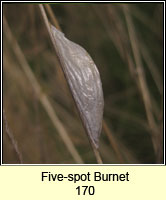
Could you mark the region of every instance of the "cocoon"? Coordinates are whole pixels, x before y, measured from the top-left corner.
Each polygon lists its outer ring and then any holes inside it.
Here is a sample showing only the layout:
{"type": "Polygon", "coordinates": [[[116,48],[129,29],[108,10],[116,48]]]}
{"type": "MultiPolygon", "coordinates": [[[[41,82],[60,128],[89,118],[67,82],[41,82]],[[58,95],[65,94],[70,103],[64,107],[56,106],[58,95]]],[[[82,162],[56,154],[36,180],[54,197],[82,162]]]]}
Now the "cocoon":
{"type": "Polygon", "coordinates": [[[62,66],[65,76],[67,80],[78,109],[85,128],[89,138],[97,149],[99,145],[99,138],[101,131],[103,114],[103,110],[104,104],[102,86],[100,76],[96,66],[92,59],[89,55],[86,50],[79,45],[67,39],[63,33],[55,28],[55,27],[51,25],[51,32],[54,45],[56,51],[62,66]]]}

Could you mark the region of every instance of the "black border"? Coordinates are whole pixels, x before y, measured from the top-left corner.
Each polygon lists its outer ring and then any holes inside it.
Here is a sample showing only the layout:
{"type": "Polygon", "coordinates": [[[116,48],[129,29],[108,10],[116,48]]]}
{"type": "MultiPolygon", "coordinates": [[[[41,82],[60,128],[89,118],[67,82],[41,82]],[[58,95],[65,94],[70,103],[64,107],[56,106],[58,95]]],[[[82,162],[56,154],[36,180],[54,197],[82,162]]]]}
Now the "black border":
{"type": "Polygon", "coordinates": [[[161,164],[3,164],[3,123],[2,119],[3,113],[2,115],[3,105],[3,69],[2,71],[3,65],[3,28],[1,28],[1,42],[2,40],[1,47],[1,95],[1,142],[0,146],[1,154],[0,166],[104,166],[131,166],[164,166],[166,165],[165,160],[165,100],[164,102],[165,96],[165,48],[165,1],[112,1],[114,2],[108,1],[99,1],[101,2],[95,1],[76,1],[78,2],[72,1],[24,1],[2,1],[1,4],[1,27],[3,27],[3,3],[6,4],[6,3],[11,4],[17,3],[28,4],[43,4],[62,3],[74,4],[81,3],[97,3],[95,4],[103,3],[101,4],[110,3],[158,3],[162,3],[163,5],[163,15],[164,13],[163,20],[163,47],[163,73],[163,122],[163,163],[161,164]]]}

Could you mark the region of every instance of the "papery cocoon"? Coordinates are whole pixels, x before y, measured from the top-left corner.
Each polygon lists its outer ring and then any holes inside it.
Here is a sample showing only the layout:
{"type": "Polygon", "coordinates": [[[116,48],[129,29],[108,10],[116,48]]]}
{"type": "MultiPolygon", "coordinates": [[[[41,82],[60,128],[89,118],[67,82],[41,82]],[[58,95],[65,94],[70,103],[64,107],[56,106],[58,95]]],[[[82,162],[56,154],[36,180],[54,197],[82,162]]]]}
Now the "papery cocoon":
{"type": "Polygon", "coordinates": [[[53,42],[54,40],[54,45],[66,78],[67,80],[78,109],[82,120],[85,127],[90,140],[91,140],[97,149],[99,145],[99,138],[101,131],[102,126],[103,110],[104,104],[102,86],[101,82],[100,75],[94,62],[85,49],[84,49],[79,45],[67,39],[63,33],[55,28],[55,27],[51,25],[51,31],[53,42]]]}

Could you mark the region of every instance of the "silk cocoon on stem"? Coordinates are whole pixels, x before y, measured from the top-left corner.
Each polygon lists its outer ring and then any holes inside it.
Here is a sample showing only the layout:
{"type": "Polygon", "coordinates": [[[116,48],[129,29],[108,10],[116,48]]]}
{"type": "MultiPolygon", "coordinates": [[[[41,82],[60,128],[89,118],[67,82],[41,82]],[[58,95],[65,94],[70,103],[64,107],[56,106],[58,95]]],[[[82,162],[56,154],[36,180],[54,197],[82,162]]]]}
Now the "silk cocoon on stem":
{"type": "Polygon", "coordinates": [[[85,49],[84,49],[79,45],[67,39],[63,33],[51,25],[50,29],[51,31],[52,37],[56,51],[62,67],[69,86],[78,109],[85,128],[87,133],[90,140],[95,146],[97,149],[99,146],[99,137],[101,133],[104,103],[102,86],[99,72],[94,62],[85,49]]]}

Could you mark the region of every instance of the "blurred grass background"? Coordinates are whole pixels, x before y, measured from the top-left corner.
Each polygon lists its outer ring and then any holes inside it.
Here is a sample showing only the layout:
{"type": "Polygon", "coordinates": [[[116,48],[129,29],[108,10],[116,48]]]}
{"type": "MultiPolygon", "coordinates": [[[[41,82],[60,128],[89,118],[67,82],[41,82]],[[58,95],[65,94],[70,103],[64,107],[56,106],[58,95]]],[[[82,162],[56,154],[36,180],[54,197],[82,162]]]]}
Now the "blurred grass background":
{"type": "MultiPolygon", "coordinates": [[[[93,59],[97,66],[101,76],[103,87],[105,103],[104,114],[104,127],[100,139],[100,151],[104,163],[112,163],[110,164],[123,163],[127,164],[142,163],[163,163],[163,43],[163,3],[138,3],[124,4],[120,3],[100,4],[89,3],[75,4],[59,3],[57,4],[49,4],[62,30],[65,34],[67,38],[79,44],[87,50],[93,59]]],[[[39,97],[33,89],[32,83],[30,83],[20,65],[19,60],[15,54],[13,45],[8,36],[8,32],[4,24],[3,33],[3,108],[5,111],[6,120],[3,120],[3,163],[20,163],[12,141],[13,139],[16,144],[22,157],[22,163],[34,164],[75,163],[72,157],[40,102],[39,97]],[[9,131],[13,138],[8,135],[9,131]]],[[[48,97],[58,118],[63,125],[81,157],[84,163],[97,163],[82,125],[66,82],[58,62],[57,58],[37,4],[13,4],[3,4],[3,13],[13,35],[43,91],[48,97]]],[[[53,23],[51,16],[49,21],[53,23]]]]}

